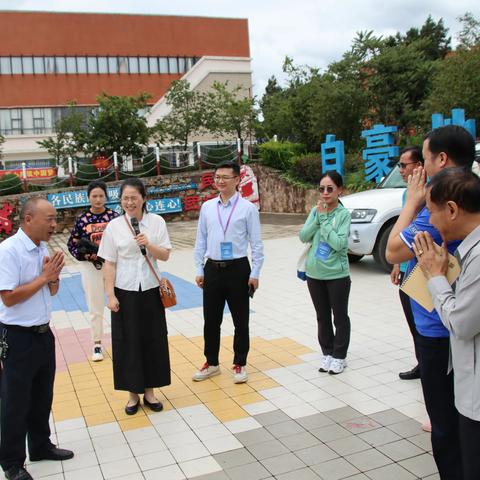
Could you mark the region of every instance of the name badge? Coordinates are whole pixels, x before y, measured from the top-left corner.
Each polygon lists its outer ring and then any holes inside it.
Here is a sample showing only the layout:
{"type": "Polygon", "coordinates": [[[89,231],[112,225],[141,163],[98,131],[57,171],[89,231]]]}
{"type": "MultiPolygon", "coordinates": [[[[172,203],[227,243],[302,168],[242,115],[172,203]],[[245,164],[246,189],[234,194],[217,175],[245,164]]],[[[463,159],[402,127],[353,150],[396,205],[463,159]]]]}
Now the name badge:
{"type": "Polygon", "coordinates": [[[317,247],[315,254],[315,257],[321,260],[327,260],[330,253],[332,249],[328,243],[324,242],[320,242],[317,247]]]}
{"type": "Polygon", "coordinates": [[[233,259],[233,246],[232,242],[221,242],[220,244],[221,256],[221,260],[229,260],[233,259]]]}

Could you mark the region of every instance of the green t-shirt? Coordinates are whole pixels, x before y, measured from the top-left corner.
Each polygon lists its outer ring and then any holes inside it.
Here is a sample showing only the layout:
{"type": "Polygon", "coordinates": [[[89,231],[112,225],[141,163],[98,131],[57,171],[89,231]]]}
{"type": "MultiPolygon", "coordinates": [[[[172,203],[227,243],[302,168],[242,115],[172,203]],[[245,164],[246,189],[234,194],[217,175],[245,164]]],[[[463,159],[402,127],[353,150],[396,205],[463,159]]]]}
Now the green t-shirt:
{"type": "Polygon", "coordinates": [[[350,227],[351,216],[348,210],[340,204],[333,211],[326,213],[319,214],[315,206],[311,211],[304,225],[299,234],[300,239],[304,244],[309,242],[312,244],[308,252],[306,262],[306,275],[312,278],[322,280],[328,280],[342,278],[349,276],[348,248],[348,239],[350,227]]]}

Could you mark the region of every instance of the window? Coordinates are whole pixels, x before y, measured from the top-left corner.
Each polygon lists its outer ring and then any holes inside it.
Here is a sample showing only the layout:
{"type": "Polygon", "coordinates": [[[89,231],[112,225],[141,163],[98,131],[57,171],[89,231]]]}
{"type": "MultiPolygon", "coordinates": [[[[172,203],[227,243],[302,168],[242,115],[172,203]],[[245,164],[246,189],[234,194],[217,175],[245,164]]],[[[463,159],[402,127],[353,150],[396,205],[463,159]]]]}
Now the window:
{"type": "Polygon", "coordinates": [[[179,73],[185,73],[185,69],[186,63],[185,58],[178,58],[178,65],[179,73]]]}
{"type": "Polygon", "coordinates": [[[118,58],[116,57],[108,57],[108,69],[110,74],[115,74],[119,73],[118,66],[118,58]]]}
{"type": "Polygon", "coordinates": [[[3,74],[12,74],[11,65],[10,57],[0,57],[0,73],[3,74]]]}
{"type": "Polygon", "coordinates": [[[169,72],[168,63],[168,58],[164,57],[160,57],[159,60],[159,72],[162,73],[167,73],[169,72]]]}
{"type": "Polygon", "coordinates": [[[139,57],[139,72],[143,74],[148,74],[149,72],[148,58],[146,57],[139,57]]]}
{"type": "Polygon", "coordinates": [[[34,71],[35,74],[43,74],[45,73],[45,69],[44,58],[42,57],[33,57],[34,71]]]}
{"type": "Polygon", "coordinates": [[[89,73],[94,74],[98,73],[97,58],[95,57],[87,57],[88,74],[89,73]]]}
{"type": "Polygon", "coordinates": [[[168,59],[169,63],[169,71],[171,74],[175,74],[178,73],[178,65],[177,58],[175,57],[171,57],[168,59]]]}
{"type": "Polygon", "coordinates": [[[193,67],[194,63],[194,59],[190,57],[188,58],[186,58],[186,71],[190,70],[193,67]]]}
{"type": "Polygon", "coordinates": [[[12,73],[15,74],[21,74],[23,73],[22,68],[22,58],[20,57],[11,57],[12,73]]]}
{"type": "Polygon", "coordinates": [[[131,74],[135,74],[139,73],[139,62],[137,57],[129,57],[128,59],[129,67],[129,71],[131,74]]]}
{"type": "Polygon", "coordinates": [[[46,73],[50,74],[55,73],[55,57],[46,57],[44,58],[45,68],[45,73],[46,73]]]}
{"type": "Polygon", "coordinates": [[[150,57],[149,60],[149,71],[151,74],[155,74],[159,73],[158,65],[158,61],[157,57],[150,57]]]}
{"type": "Polygon", "coordinates": [[[85,57],[77,57],[77,72],[80,74],[84,74],[88,73],[87,66],[87,58],[85,57]]]}
{"type": "Polygon", "coordinates": [[[33,111],[33,133],[35,134],[39,134],[44,133],[45,129],[44,109],[40,108],[34,108],[33,111]]]}
{"type": "Polygon", "coordinates": [[[108,66],[107,57],[98,57],[98,73],[103,74],[109,73],[108,72],[108,66]]]}
{"type": "Polygon", "coordinates": [[[77,72],[76,57],[66,57],[66,72],[70,74],[76,74],[77,72]]]}
{"type": "Polygon", "coordinates": [[[24,57],[22,58],[23,62],[23,73],[26,74],[32,74],[34,73],[33,66],[33,57],[24,57]]]}
{"type": "Polygon", "coordinates": [[[118,60],[118,72],[121,73],[129,73],[128,66],[128,57],[119,57],[118,60]]]}
{"type": "Polygon", "coordinates": [[[65,57],[55,57],[55,73],[62,74],[63,74],[67,73],[66,66],[66,62],[65,57]]]}
{"type": "Polygon", "coordinates": [[[22,133],[22,110],[20,109],[11,109],[10,111],[11,125],[11,133],[14,135],[18,135],[22,133]]]}

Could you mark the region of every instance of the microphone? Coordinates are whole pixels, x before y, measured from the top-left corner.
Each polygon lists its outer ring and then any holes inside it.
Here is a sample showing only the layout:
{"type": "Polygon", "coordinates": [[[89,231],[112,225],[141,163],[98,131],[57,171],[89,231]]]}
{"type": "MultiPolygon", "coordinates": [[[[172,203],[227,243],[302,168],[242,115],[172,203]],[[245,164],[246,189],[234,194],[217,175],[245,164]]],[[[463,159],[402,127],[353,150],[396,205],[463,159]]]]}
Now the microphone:
{"type": "MultiPolygon", "coordinates": [[[[137,218],[136,217],[132,217],[130,221],[132,227],[135,233],[135,235],[139,235],[140,234],[139,223],[137,218]]],[[[142,255],[146,256],[146,251],[145,246],[141,246],[138,248],[140,248],[142,255]]]]}

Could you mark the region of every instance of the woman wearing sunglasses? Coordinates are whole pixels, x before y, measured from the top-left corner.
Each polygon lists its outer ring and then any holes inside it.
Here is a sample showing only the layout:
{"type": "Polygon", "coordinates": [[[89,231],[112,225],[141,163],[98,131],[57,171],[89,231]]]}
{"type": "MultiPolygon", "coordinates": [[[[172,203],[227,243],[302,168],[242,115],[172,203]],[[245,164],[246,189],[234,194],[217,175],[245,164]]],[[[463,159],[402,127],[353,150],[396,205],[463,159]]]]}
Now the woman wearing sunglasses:
{"type": "Polygon", "coordinates": [[[319,371],[334,374],[340,374],[347,365],[346,359],[350,338],[350,320],[348,314],[348,302],[351,282],[350,277],[348,258],[348,239],[351,217],[349,211],[338,201],[343,189],[343,181],[341,175],[333,170],[324,174],[321,179],[319,188],[321,197],[316,206],[311,211],[299,235],[302,242],[311,244],[306,261],[306,271],[308,288],[316,311],[318,328],[318,339],[323,355],[319,371]]]}

